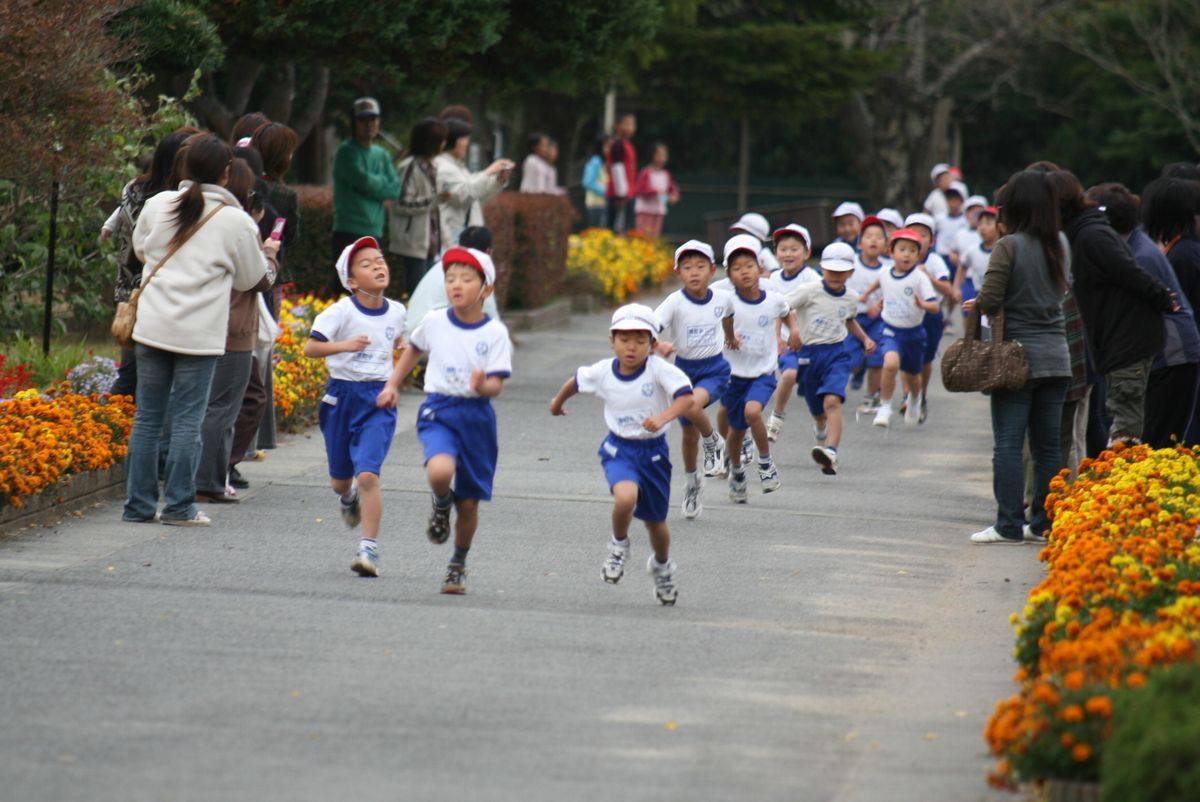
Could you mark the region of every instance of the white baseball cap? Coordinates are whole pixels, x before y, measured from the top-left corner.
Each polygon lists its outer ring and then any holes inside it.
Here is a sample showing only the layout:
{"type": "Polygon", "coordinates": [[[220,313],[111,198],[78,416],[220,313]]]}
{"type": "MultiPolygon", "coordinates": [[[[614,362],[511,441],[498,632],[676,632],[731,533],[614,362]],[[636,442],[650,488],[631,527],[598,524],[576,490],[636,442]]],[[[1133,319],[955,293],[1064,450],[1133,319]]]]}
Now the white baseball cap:
{"type": "Polygon", "coordinates": [[[377,100],[371,97],[360,97],[353,102],[353,116],[357,118],[366,117],[378,117],[381,113],[380,106],[377,100]]]}
{"type": "Polygon", "coordinates": [[[653,336],[657,336],[661,327],[657,317],[652,309],[646,305],[633,303],[625,305],[614,311],[611,321],[610,331],[649,331],[653,336]]]}
{"type": "Polygon", "coordinates": [[[730,227],[729,231],[740,231],[757,237],[763,243],[770,238],[770,224],[762,214],[750,212],[744,214],[730,227]]]}
{"type": "Polygon", "coordinates": [[[837,206],[832,216],[835,219],[842,216],[850,215],[855,217],[861,222],[865,216],[862,206],[855,202],[843,202],[837,206]]]}
{"type": "Polygon", "coordinates": [[[939,175],[950,172],[951,166],[946,163],[938,163],[931,168],[930,175],[931,181],[936,181],[939,175]]]}
{"type": "Polygon", "coordinates": [[[453,264],[464,264],[475,268],[484,277],[484,286],[492,286],[495,282],[495,269],[493,261],[487,253],[471,248],[455,247],[447,250],[442,257],[443,273],[453,264]]]}
{"type": "Polygon", "coordinates": [[[772,235],[773,241],[777,244],[782,237],[789,234],[799,236],[805,243],[807,249],[811,251],[812,247],[812,242],[810,233],[806,227],[793,223],[775,230],[772,235]]]}
{"type": "Polygon", "coordinates": [[[897,228],[903,227],[904,223],[904,219],[897,209],[886,207],[880,210],[874,215],[880,220],[897,228]]]}
{"type": "Polygon", "coordinates": [[[380,250],[380,245],[374,237],[364,236],[344,248],[336,262],[335,267],[341,283],[345,289],[353,291],[349,284],[351,260],[356,252],[365,248],[372,248],[380,250]]]}
{"type": "Polygon", "coordinates": [[[855,270],[855,253],[853,248],[846,243],[837,242],[826,246],[821,255],[820,268],[837,272],[847,272],[855,270]]]}
{"type": "Polygon", "coordinates": [[[761,239],[749,234],[739,234],[732,237],[725,243],[724,250],[724,260],[726,267],[728,267],[730,259],[734,254],[740,251],[746,251],[750,253],[757,259],[762,246],[761,239]]]}
{"type": "Polygon", "coordinates": [[[689,253],[694,253],[702,255],[710,262],[714,262],[714,254],[711,246],[707,243],[693,239],[686,242],[677,248],[675,252],[675,261],[674,268],[678,269],[681,259],[689,253]]]}
{"type": "Polygon", "coordinates": [[[966,184],[959,180],[952,181],[947,191],[953,191],[959,194],[964,200],[970,195],[966,184]]]}
{"type": "Polygon", "coordinates": [[[986,208],[989,204],[986,198],[980,195],[971,195],[966,200],[964,204],[964,209],[967,209],[977,207],[986,208]]]}
{"type": "Polygon", "coordinates": [[[931,233],[935,232],[936,228],[934,220],[932,216],[925,213],[919,212],[908,215],[904,222],[904,227],[909,228],[913,225],[922,225],[929,229],[931,233]]]}

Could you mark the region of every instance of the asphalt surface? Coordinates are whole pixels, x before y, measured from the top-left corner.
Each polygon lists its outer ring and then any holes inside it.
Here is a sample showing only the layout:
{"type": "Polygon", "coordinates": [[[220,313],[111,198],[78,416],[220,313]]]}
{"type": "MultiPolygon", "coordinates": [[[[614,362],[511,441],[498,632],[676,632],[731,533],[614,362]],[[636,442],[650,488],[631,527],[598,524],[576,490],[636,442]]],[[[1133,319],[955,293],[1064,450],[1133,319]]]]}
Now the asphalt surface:
{"type": "Polygon", "coordinates": [[[797,399],[775,453],[784,488],[763,496],[752,479],[749,505],[733,506],[720,480],[709,480],[702,518],[682,520],[678,427],[669,432],[676,469],[670,522],[680,590],[677,607],[660,607],[642,567],[651,550],[635,521],[632,569],[617,587],[599,577],[609,532],[610,503],[595,451],[605,431],[598,400],[576,396],[563,419],[548,415],[548,400],[574,368],[606,355],[606,316],[589,316],[565,330],[520,335],[514,375],[496,403],[502,447],[494,501],[483,506],[465,597],[438,593],[449,546],[432,546],[423,535],[428,500],[413,423],[419,395],[408,393],[384,476],[383,577],[363,580],[348,570],[358,538],[342,526],[327,482],[319,432],[295,437],[243,471],[253,485],[239,506],[206,507],[214,522],[208,530],[122,524],[117,501],[94,506],[82,517],[0,535],[0,800],[532,800],[776,800],[926,802],[1009,799],[984,785],[989,762],[981,732],[995,701],[1012,692],[1012,635],[1007,619],[1041,574],[1035,547],[971,546],[966,537],[991,521],[990,444],[986,400],[932,390],[927,425],[886,432],[849,420],[839,477],[823,477],[809,457],[812,433],[797,399]]]}

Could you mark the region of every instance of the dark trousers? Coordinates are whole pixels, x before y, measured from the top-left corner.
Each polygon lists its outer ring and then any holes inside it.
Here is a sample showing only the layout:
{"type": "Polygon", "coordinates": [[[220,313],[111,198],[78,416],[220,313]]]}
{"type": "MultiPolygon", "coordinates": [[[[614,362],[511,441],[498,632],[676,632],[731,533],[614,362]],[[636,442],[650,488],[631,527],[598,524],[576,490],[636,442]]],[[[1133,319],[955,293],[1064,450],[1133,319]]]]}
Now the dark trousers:
{"type": "Polygon", "coordinates": [[[1145,418],[1143,426],[1143,441],[1154,448],[1170,447],[1174,441],[1184,442],[1192,418],[1195,399],[1197,372],[1197,364],[1185,364],[1161,368],[1150,373],[1145,399],[1145,418]]]}
{"type": "Polygon", "coordinates": [[[1030,504],[1031,528],[1035,534],[1044,534],[1051,527],[1044,506],[1049,483],[1063,466],[1059,440],[1063,405],[1068,382],[1066,378],[1033,379],[1018,391],[994,391],[991,396],[991,412],[994,442],[993,471],[993,488],[998,507],[995,529],[1006,538],[1019,539],[1023,536],[1024,514],[1024,487],[1023,448],[1027,433],[1034,466],[1034,493],[1030,504]]]}
{"type": "Polygon", "coordinates": [[[228,352],[217,359],[207,406],[201,428],[201,449],[195,484],[197,492],[218,495],[224,494],[230,459],[235,424],[249,378],[253,356],[251,352],[228,352]]]}
{"type": "Polygon", "coordinates": [[[118,375],[110,391],[114,395],[123,395],[136,396],[137,374],[136,352],[132,346],[121,348],[119,358],[118,375]]]}
{"type": "Polygon", "coordinates": [[[253,357],[250,376],[235,424],[229,463],[234,466],[246,457],[262,421],[268,405],[268,397],[263,379],[263,372],[257,358],[253,357]]]}

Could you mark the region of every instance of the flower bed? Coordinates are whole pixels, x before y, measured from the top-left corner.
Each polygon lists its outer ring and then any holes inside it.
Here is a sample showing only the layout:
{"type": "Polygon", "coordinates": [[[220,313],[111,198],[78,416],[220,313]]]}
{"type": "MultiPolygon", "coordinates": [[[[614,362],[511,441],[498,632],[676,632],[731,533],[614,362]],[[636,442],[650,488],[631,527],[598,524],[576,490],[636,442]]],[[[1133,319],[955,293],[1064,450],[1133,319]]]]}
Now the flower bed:
{"type": "Polygon", "coordinates": [[[995,785],[1010,786],[1030,780],[1097,780],[1104,743],[1114,730],[1113,694],[1136,694],[1151,674],[1173,663],[1195,660],[1200,639],[1200,471],[1194,451],[1185,448],[1153,450],[1140,446],[1105,451],[1096,461],[1083,460],[1075,483],[1068,485],[1065,472],[1053,481],[1046,505],[1053,521],[1050,540],[1040,556],[1049,566],[1047,578],[1032,590],[1023,614],[1015,616],[1018,694],[998,704],[984,734],[999,763],[990,779],[995,785]]]}
{"type": "Polygon", "coordinates": [[[273,387],[278,427],[281,431],[298,432],[316,422],[319,405],[328,377],[325,359],[309,359],[303,355],[303,348],[317,315],[334,302],[309,295],[284,299],[280,314],[280,333],[274,348],[273,387]]]}
{"type": "Polygon", "coordinates": [[[71,475],[106,469],[124,459],[134,415],[132,399],[126,396],[83,395],[71,392],[67,384],[63,383],[43,394],[31,389],[20,391],[10,399],[0,401],[0,506],[22,507],[28,498],[55,488],[71,475]]]}
{"type": "Polygon", "coordinates": [[[586,229],[570,238],[567,265],[568,278],[592,282],[598,291],[611,301],[618,304],[624,303],[628,297],[641,289],[659,285],[671,274],[673,267],[673,253],[662,242],[634,233],[621,237],[607,229],[586,229]]]}

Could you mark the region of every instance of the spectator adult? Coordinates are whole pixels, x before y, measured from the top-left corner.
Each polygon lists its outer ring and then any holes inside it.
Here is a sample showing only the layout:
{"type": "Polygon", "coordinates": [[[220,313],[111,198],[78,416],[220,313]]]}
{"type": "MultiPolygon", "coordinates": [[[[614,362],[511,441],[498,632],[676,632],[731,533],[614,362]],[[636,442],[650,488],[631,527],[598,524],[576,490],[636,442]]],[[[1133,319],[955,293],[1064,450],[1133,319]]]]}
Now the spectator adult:
{"type": "MultiPolygon", "coordinates": [[[[297,193],[285,183],[285,178],[291,168],[293,158],[300,142],[293,129],[280,123],[269,122],[256,129],[251,138],[250,146],[258,152],[262,166],[262,185],[258,189],[266,189],[266,196],[263,200],[272,207],[277,216],[285,220],[279,254],[280,282],[291,280],[284,269],[288,249],[298,241],[300,233],[300,214],[297,193]]],[[[273,303],[272,308],[275,312],[277,308],[273,303]]]]}
{"type": "Polygon", "coordinates": [[[637,175],[636,152],[631,140],[636,133],[636,116],[627,112],[619,118],[615,128],[615,137],[609,144],[605,162],[609,176],[609,181],[606,191],[607,213],[607,226],[617,233],[624,233],[627,225],[627,210],[637,175]]]}
{"type": "MultiPolygon", "coordinates": [[[[203,502],[226,503],[239,501],[236,495],[227,488],[235,428],[253,368],[253,354],[257,338],[259,309],[258,294],[270,288],[278,269],[278,241],[267,240],[273,247],[263,246],[269,269],[259,283],[249,291],[233,289],[228,300],[229,311],[224,353],[217,359],[201,429],[201,452],[196,475],[196,499],[203,502]]],[[[262,217],[263,209],[256,192],[257,177],[245,159],[234,158],[226,188],[252,218],[262,217]]]]}
{"type": "Polygon", "coordinates": [[[1192,416],[1196,391],[1197,367],[1200,362],[1200,339],[1191,305],[1181,288],[1169,262],[1160,249],[1139,227],[1139,199],[1120,183],[1107,183],[1090,188],[1086,196],[1103,211],[1113,227],[1128,245],[1139,267],[1166,287],[1178,301],[1179,309],[1165,315],[1165,339],[1163,348],[1154,358],[1145,396],[1145,420],[1142,439],[1154,448],[1166,447],[1185,438],[1192,416]]]}
{"type": "Polygon", "coordinates": [[[254,132],[271,121],[265,114],[260,111],[246,114],[239,118],[234,124],[231,130],[229,141],[232,146],[236,147],[249,144],[254,132]]]}
{"type": "Polygon", "coordinates": [[[1057,197],[1064,232],[1070,243],[1073,286],[1096,370],[1107,378],[1106,410],[1111,420],[1109,441],[1140,442],[1143,436],[1146,390],[1155,355],[1163,349],[1165,340],[1164,315],[1178,307],[1167,287],[1139,268],[1126,242],[1118,235],[1103,212],[1087,199],[1077,178],[1066,169],[1047,173],[1057,197]]]}
{"type": "Polygon", "coordinates": [[[333,165],[334,213],[332,240],[332,256],[335,260],[346,247],[365,235],[382,240],[385,218],[384,202],[396,199],[401,190],[400,180],[387,150],[374,143],[380,131],[380,106],[374,98],[364,97],[354,100],[351,117],[352,137],[342,142],[336,152],[333,165]]]}
{"type": "Polygon", "coordinates": [[[1026,384],[1018,390],[994,390],[990,398],[994,444],[993,465],[993,488],[998,510],[995,524],[970,536],[973,543],[1020,543],[1025,539],[1042,540],[1050,526],[1044,503],[1049,484],[1061,466],[1060,429],[1063,401],[1071,373],[1062,304],[1068,286],[1055,194],[1044,173],[1022,171],[1012,176],[999,195],[1006,234],[992,252],[976,304],[985,315],[1003,314],[1005,339],[1022,343],[1031,369],[1026,384]],[[1022,451],[1027,435],[1034,464],[1034,489],[1028,526],[1025,519],[1022,451]]]}
{"type": "MultiPolygon", "coordinates": [[[[187,132],[174,132],[164,137],[157,145],[148,171],[129,182],[123,189],[121,203],[104,224],[100,233],[101,243],[111,239],[115,242],[118,267],[115,284],[114,299],[116,303],[128,301],[132,293],[140,284],[143,267],[132,246],[132,233],[146,201],[163,190],[173,188],[169,182],[176,153],[191,134],[187,132]]],[[[135,395],[137,381],[135,352],[133,346],[121,347],[117,377],[110,391],[116,395],[135,395]]]]}
{"type": "Polygon", "coordinates": [[[401,176],[397,202],[393,205],[389,228],[389,250],[400,257],[404,270],[406,290],[410,295],[441,252],[442,233],[440,219],[436,157],[442,152],[446,142],[448,129],[446,123],[435,118],[424,118],[411,129],[407,157],[396,166],[401,176]]]}
{"type": "Polygon", "coordinates": [[[482,204],[498,195],[506,185],[514,165],[509,159],[498,159],[482,171],[472,173],[467,166],[466,158],[470,142],[471,124],[455,116],[443,119],[447,129],[446,148],[435,159],[439,203],[438,208],[445,248],[457,241],[460,233],[468,226],[483,226],[482,204]]]}
{"type": "Polygon", "coordinates": [[[161,192],[147,201],[133,232],[133,250],[146,267],[133,336],[138,366],[136,412],[127,458],[127,495],[122,519],[135,523],[157,520],[159,439],[169,413],[171,433],[163,486],[162,523],[198,526],[208,525],[209,518],[195,506],[195,479],[200,451],[200,425],[206,407],[216,361],[224,353],[231,289],[250,290],[262,280],[268,269],[257,227],[226,188],[234,160],[230,147],[213,134],[194,135],[182,148],[186,177],[177,190],[161,192]],[[145,280],[157,268],[151,283],[145,280]]]}
{"type": "Polygon", "coordinates": [[[593,228],[605,226],[606,206],[606,195],[608,180],[608,174],[605,162],[605,153],[609,139],[603,134],[599,134],[595,139],[592,152],[584,168],[581,181],[585,194],[584,201],[587,225],[593,228]]]}
{"type": "Polygon", "coordinates": [[[534,133],[529,136],[529,153],[522,163],[520,191],[527,193],[544,193],[561,194],[564,190],[558,184],[555,164],[557,157],[557,143],[553,138],[543,133],[534,133]]]}

